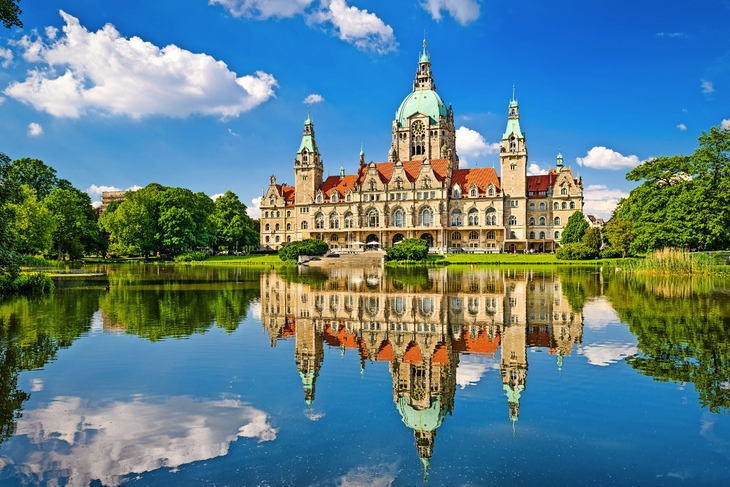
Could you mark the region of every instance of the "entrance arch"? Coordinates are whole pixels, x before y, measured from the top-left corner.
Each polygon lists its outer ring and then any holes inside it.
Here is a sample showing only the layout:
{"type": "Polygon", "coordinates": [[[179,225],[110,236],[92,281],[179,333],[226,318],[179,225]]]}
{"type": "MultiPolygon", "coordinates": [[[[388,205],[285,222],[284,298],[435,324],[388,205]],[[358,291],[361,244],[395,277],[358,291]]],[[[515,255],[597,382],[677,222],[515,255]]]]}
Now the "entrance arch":
{"type": "Polygon", "coordinates": [[[433,247],[433,237],[432,235],[428,233],[425,233],[420,236],[420,239],[424,240],[428,243],[429,247],[433,247]]]}
{"type": "Polygon", "coordinates": [[[405,238],[403,234],[399,233],[397,234],[395,234],[392,239],[392,244],[394,245],[398,243],[403,240],[405,238]]]}

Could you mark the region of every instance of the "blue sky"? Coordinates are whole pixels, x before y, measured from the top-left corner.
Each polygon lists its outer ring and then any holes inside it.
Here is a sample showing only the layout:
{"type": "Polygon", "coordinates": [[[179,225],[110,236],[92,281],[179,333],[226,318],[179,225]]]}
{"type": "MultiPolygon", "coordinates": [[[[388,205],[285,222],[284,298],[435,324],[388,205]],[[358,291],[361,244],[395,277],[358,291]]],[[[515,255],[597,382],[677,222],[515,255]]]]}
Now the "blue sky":
{"type": "Polygon", "coordinates": [[[633,184],[624,180],[625,171],[649,157],[693,152],[701,131],[730,121],[730,0],[581,2],[571,0],[503,2],[484,0],[193,0],[157,1],[21,0],[23,29],[0,30],[0,150],[13,158],[40,157],[76,186],[99,198],[97,187],[129,188],[154,182],[217,194],[230,189],[251,207],[272,173],[282,182],[293,181],[292,164],[310,97],[317,138],[327,173],[336,174],[343,163],[348,173],[356,170],[361,143],[368,161],[386,161],[395,110],[410,91],[425,29],[438,93],[454,107],[462,166],[499,166],[494,144],[503,134],[512,85],[516,88],[533,173],[552,166],[559,146],[570,168],[585,179],[587,212],[607,217],[618,198],[628,193],[633,184]]]}

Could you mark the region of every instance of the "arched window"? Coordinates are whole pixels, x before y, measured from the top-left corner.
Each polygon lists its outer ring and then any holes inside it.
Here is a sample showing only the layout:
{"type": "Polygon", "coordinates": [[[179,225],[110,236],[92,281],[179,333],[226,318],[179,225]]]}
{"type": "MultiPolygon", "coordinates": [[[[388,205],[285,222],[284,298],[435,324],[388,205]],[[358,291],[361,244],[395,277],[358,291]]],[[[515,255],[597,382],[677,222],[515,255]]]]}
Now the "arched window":
{"type": "Polygon", "coordinates": [[[566,187],[562,187],[561,190],[561,195],[567,195],[568,193],[568,189],[566,187]]]}
{"type": "Polygon", "coordinates": [[[475,188],[471,188],[470,193],[470,197],[475,198],[477,197],[477,189],[475,188]]]}
{"type": "Polygon", "coordinates": [[[509,217],[508,222],[509,225],[517,225],[517,217],[513,215],[509,217]]]}
{"type": "Polygon", "coordinates": [[[497,225],[497,213],[495,209],[493,208],[489,208],[486,212],[486,224],[489,225],[497,225]]]}
{"type": "Polygon", "coordinates": [[[286,215],[287,217],[291,217],[291,212],[289,209],[286,213],[286,215]]]}
{"type": "Polygon", "coordinates": [[[534,240],[535,238],[535,233],[536,232],[533,231],[529,232],[529,239],[530,239],[534,240]]]}
{"type": "Polygon", "coordinates": [[[451,236],[451,239],[456,241],[457,240],[461,240],[461,236],[460,232],[453,232],[451,236]]]}
{"type": "Polygon", "coordinates": [[[401,208],[397,208],[393,213],[393,226],[397,227],[401,227],[405,226],[405,211],[401,208]]]}
{"type": "Polygon", "coordinates": [[[546,220],[545,217],[540,217],[539,220],[539,224],[540,226],[544,226],[546,224],[546,220]]]}
{"type": "Polygon", "coordinates": [[[332,203],[334,203],[338,202],[338,192],[336,191],[332,191],[330,199],[332,203]]]}
{"type": "Polygon", "coordinates": [[[529,205],[529,209],[532,210],[536,209],[535,208],[535,204],[531,202],[529,205]]]}
{"type": "Polygon", "coordinates": [[[561,232],[557,231],[554,233],[554,237],[556,240],[560,238],[560,233],[561,232]]]}
{"type": "Polygon", "coordinates": [[[318,203],[322,203],[323,201],[323,195],[320,193],[318,193],[316,197],[316,202],[318,203]]]}
{"type": "Polygon", "coordinates": [[[458,209],[454,209],[451,214],[451,225],[454,226],[462,226],[462,214],[460,210],[458,209]]]}
{"type": "Polygon", "coordinates": [[[560,225],[561,223],[560,217],[555,217],[554,220],[554,225],[560,225]]]}
{"type": "Polygon", "coordinates": [[[314,218],[314,228],[324,228],[324,215],[321,213],[317,213],[317,214],[314,218]]]}
{"type": "Polygon", "coordinates": [[[469,233],[469,239],[472,240],[477,240],[479,239],[479,235],[478,232],[473,231],[469,233]]]}
{"type": "Polygon", "coordinates": [[[461,196],[460,190],[459,189],[455,187],[452,191],[452,198],[457,199],[459,199],[461,196]]]}
{"type": "Polygon", "coordinates": [[[280,242],[280,236],[277,235],[275,238],[275,242],[278,243],[280,242]]]}
{"type": "Polygon", "coordinates": [[[510,237],[508,238],[512,239],[516,239],[516,235],[514,231],[510,231],[510,237]]]}
{"type": "Polygon", "coordinates": [[[496,238],[496,234],[495,231],[488,231],[486,235],[486,238],[489,240],[493,240],[496,238]]]}
{"type": "Polygon", "coordinates": [[[268,218],[269,217],[269,213],[267,210],[265,213],[265,218],[268,218]]]}
{"type": "Polygon", "coordinates": [[[554,210],[558,210],[559,208],[559,203],[557,202],[555,202],[553,206],[554,210]]]}
{"type": "Polygon", "coordinates": [[[303,221],[301,224],[301,229],[304,230],[308,229],[308,223],[307,221],[303,221]]]}
{"type": "Polygon", "coordinates": [[[561,207],[561,209],[567,209],[567,204],[566,202],[562,202],[561,207]]]}
{"type": "Polygon", "coordinates": [[[265,242],[268,243],[270,242],[270,237],[268,236],[265,237],[265,242]]]}
{"type": "Polygon", "coordinates": [[[331,234],[330,239],[330,241],[337,242],[339,239],[338,235],[336,234],[331,234]]]}
{"type": "Polygon", "coordinates": [[[270,231],[270,224],[267,223],[265,226],[265,231],[270,231]]]}
{"type": "Polygon", "coordinates": [[[291,242],[292,237],[291,236],[287,236],[287,242],[291,242]]]}
{"type": "Polygon", "coordinates": [[[545,235],[546,236],[544,231],[541,231],[539,234],[539,238],[541,239],[545,239],[545,235]]]}
{"type": "Polygon", "coordinates": [[[352,212],[348,212],[345,216],[345,228],[354,228],[354,215],[352,212]]]}
{"type": "Polygon", "coordinates": [[[428,298],[424,297],[419,299],[419,313],[424,316],[429,316],[433,312],[434,306],[434,302],[433,298],[428,298]]]}
{"type": "Polygon", "coordinates": [[[292,226],[291,223],[287,223],[286,229],[288,230],[286,231],[290,231],[292,230],[292,226]]]}
{"type": "Polygon", "coordinates": [[[370,227],[374,228],[379,226],[379,212],[375,209],[371,209],[367,214],[367,225],[370,227]]]}
{"type": "Polygon", "coordinates": [[[535,223],[535,221],[533,217],[531,217],[528,224],[530,225],[534,225],[535,223]]]}
{"type": "Polygon", "coordinates": [[[424,226],[428,227],[433,225],[433,212],[431,208],[427,207],[421,210],[419,214],[419,226],[424,226]]]}
{"type": "Polygon", "coordinates": [[[541,210],[545,210],[546,208],[546,206],[544,202],[541,202],[539,205],[539,209],[541,210]]]}
{"type": "Polygon", "coordinates": [[[494,195],[494,189],[492,188],[491,187],[488,191],[488,196],[493,197],[494,195]]]}
{"type": "Polygon", "coordinates": [[[280,211],[276,211],[276,217],[280,217],[280,211]]]}
{"type": "Polygon", "coordinates": [[[478,226],[479,224],[479,213],[478,209],[474,208],[472,208],[468,213],[468,221],[470,226],[478,226]]]}
{"type": "Polygon", "coordinates": [[[275,226],[275,231],[279,231],[280,229],[280,225],[278,222],[275,226]]]}
{"type": "Polygon", "coordinates": [[[570,204],[570,209],[575,209],[575,202],[571,201],[570,204]]]}
{"type": "Polygon", "coordinates": [[[517,144],[514,135],[510,138],[510,152],[516,152],[517,148],[517,144]]]}
{"type": "Polygon", "coordinates": [[[352,197],[351,193],[348,192],[346,196],[346,200],[347,202],[351,202],[352,201],[352,197]]]}
{"type": "Polygon", "coordinates": [[[335,212],[330,215],[330,228],[334,229],[338,229],[340,226],[339,213],[335,212]]]}
{"type": "Polygon", "coordinates": [[[430,234],[425,233],[420,236],[420,239],[424,240],[428,243],[429,247],[433,247],[433,236],[430,234]]]}

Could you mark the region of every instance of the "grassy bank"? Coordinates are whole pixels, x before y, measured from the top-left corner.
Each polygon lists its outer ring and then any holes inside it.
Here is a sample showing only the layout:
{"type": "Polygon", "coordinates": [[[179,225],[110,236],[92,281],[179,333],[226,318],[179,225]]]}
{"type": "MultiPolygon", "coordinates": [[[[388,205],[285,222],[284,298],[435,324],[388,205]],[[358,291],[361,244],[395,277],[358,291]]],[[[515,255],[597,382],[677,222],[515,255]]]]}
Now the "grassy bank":
{"type": "Polygon", "coordinates": [[[623,267],[631,272],[662,275],[730,275],[730,266],[726,265],[727,258],[720,253],[691,253],[683,250],[673,249],[655,250],[644,259],[638,259],[630,261],[623,267]]]}
{"type": "Polygon", "coordinates": [[[218,256],[210,257],[205,260],[185,263],[191,265],[212,265],[229,264],[242,265],[279,266],[292,265],[281,260],[278,255],[274,254],[275,255],[252,255],[230,256],[218,256]]]}
{"type": "Polygon", "coordinates": [[[613,259],[579,260],[570,261],[557,259],[555,254],[512,254],[508,253],[496,254],[466,254],[430,255],[425,262],[412,262],[408,261],[392,262],[386,262],[387,266],[396,267],[414,265],[436,266],[457,265],[578,265],[590,265],[595,264],[604,265],[609,264],[622,267],[624,263],[634,259],[613,259]]]}

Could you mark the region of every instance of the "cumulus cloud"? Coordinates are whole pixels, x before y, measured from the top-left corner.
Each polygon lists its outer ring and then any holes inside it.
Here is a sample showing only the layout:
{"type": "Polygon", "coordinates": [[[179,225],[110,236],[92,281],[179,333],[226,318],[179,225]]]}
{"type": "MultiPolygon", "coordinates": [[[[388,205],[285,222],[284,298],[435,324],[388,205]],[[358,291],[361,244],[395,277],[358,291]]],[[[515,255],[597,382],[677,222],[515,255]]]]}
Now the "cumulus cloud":
{"type": "Polygon", "coordinates": [[[629,194],[619,189],[610,189],[604,185],[589,185],[584,191],[584,207],[583,212],[586,214],[591,214],[608,221],[620,199],[628,197],[629,194]]]}
{"type": "Polygon", "coordinates": [[[213,5],[217,4],[223,6],[234,17],[242,17],[259,19],[264,20],[272,17],[279,18],[289,18],[302,13],[315,0],[209,0],[209,5],[213,5]]]}
{"type": "Polygon", "coordinates": [[[609,341],[591,344],[583,347],[582,353],[588,360],[588,364],[599,366],[607,366],[627,357],[638,353],[638,349],[635,344],[609,341]]]}
{"type": "Polygon", "coordinates": [[[636,155],[624,156],[618,152],[612,150],[602,146],[596,146],[589,150],[586,156],[582,158],[576,158],[576,161],[579,165],[595,169],[611,169],[616,170],[636,167],[642,162],[636,155]]]}
{"type": "Polygon", "coordinates": [[[52,26],[47,26],[45,29],[46,37],[50,40],[55,40],[57,36],[58,30],[56,27],[52,26]]]}
{"type": "Polygon", "coordinates": [[[701,85],[702,93],[707,94],[711,93],[715,91],[714,88],[713,84],[711,81],[701,80],[701,85]]]}
{"type": "Polygon", "coordinates": [[[68,485],[87,486],[97,480],[106,486],[115,487],[121,484],[129,474],[147,472],[162,468],[174,468],[194,462],[227,455],[231,443],[241,437],[255,439],[261,442],[276,440],[277,430],[270,425],[267,413],[235,400],[199,401],[187,396],[167,397],[162,401],[137,397],[133,400],[94,405],[79,397],[57,397],[45,407],[24,411],[23,417],[18,420],[15,441],[21,441],[24,447],[4,450],[7,456],[0,458],[8,474],[19,477],[23,483],[31,483],[51,470],[67,477],[68,485]]]}
{"type": "Polygon", "coordinates": [[[729,119],[725,119],[721,121],[721,127],[724,129],[730,130],[730,117],[729,119]]]}
{"type": "Polygon", "coordinates": [[[211,196],[210,197],[213,201],[217,201],[216,200],[224,195],[224,193],[219,193],[211,196]]]}
{"type": "Polygon", "coordinates": [[[247,213],[250,218],[255,219],[260,219],[261,215],[261,211],[260,206],[262,197],[258,197],[251,199],[252,205],[247,207],[247,213]]]}
{"type": "Polygon", "coordinates": [[[480,17],[480,4],[475,0],[425,0],[420,4],[424,9],[429,12],[434,20],[439,21],[442,19],[442,10],[444,10],[462,25],[466,25],[480,17]]]}
{"type": "Polygon", "coordinates": [[[33,136],[38,136],[42,134],[43,132],[42,126],[37,123],[33,122],[29,124],[28,129],[28,135],[33,136]]]}
{"type": "Polygon", "coordinates": [[[9,49],[4,48],[0,47],[0,58],[2,61],[0,64],[2,67],[7,68],[12,62],[14,57],[12,51],[9,49]]]}
{"type": "Polygon", "coordinates": [[[680,131],[686,131],[687,129],[686,125],[682,123],[680,124],[678,124],[677,127],[680,131]]]}
{"type": "MultiPolygon", "coordinates": [[[[460,156],[464,156],[468,158],[498,153],[500,147],[500,143],[488,143],[481,134],[474,130],[461,126],[456,132],[456,146],[457,152],[460,156]]],[[[466,166],[466,160],[462,160],[462,165],[466,166]]]]}
{"type": "Polygon", "coordinates": [[[456,383],[461,389],[478,384],[483,376],[490,370],[498,370],[499,366],[496,362],[487,360],[476,356],[466,355],[461,359],[456,372],[456,383]]]}
{"type": "Polygon", "coordinates": [[[325,100],[321,95],[317,94],[309,94],[303,101],[304,104],[314,104],[324,102],[325,100]]]}
{"type": "Polygon", "coordinates": [[[327,6],[311,14],[308,18],[309,24],[319,24],[327,28],[331,28],[340,39],[353,45],[362,50],[369,50],[383,54],[395,50],[398,45],[395,39],[392,27],[386,24],[375,14],[353,6],[348,6],[345,0],[329,0],[327,6]]]}
{"type": "Polygon", "coordinates": [[[527,169],[527,174],[530,175],[544,175],[548,173],[548,170],[546,169],[541,168],[537,163],[530,163],[527,169]]]}
{"type": "Polygon", "coordinates": [[[109,23],[96,32],[89,32],[76,18],[60,11],[66,24],[63,28],[64,35],[52,42],[46,43],[37,35],[33,38],[26,36],[16,43],[23,51],[25,60],[40,63],[40,67],[29,72],[26,81],[12,83],[4,90],[5,94],[55,116],[76,118],[88,112],[98,112],[137,118],[153,115],[184,117],[194,114],[234,117],[259,105],[273,96],[277,82],[272,75],[259,71],[252,75],[237,77],[224,63],[204,54],[196,54],[173,45],[160,48],[137,37],[125,38],[109,23]]]}

